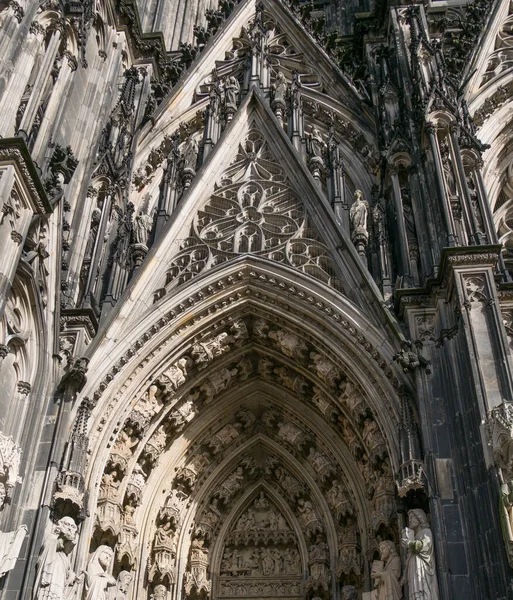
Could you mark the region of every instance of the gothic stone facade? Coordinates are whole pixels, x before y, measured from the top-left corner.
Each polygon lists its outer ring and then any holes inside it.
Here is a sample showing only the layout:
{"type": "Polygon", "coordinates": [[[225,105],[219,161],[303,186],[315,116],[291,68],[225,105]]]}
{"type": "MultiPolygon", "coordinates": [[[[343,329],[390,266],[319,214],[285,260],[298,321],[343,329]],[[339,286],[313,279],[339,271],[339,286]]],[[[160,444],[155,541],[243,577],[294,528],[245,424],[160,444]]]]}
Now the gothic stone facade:
{"type": "Polygon", "coordinates": [[[414,544],[434,543],[425,563],[430,598],[504,599],[513,597],[513,197],[512,5],[508,0],[401,3],[307,3],[296,0],[151,0],[9,1],[0,2],[0,599],[201,600],[276,599],[413,598],[416,590],[414,544]],[[408,521],[424,542],[403,542],[408,521]],[[389,569],[390,596],[377,572],[389,569]]]}

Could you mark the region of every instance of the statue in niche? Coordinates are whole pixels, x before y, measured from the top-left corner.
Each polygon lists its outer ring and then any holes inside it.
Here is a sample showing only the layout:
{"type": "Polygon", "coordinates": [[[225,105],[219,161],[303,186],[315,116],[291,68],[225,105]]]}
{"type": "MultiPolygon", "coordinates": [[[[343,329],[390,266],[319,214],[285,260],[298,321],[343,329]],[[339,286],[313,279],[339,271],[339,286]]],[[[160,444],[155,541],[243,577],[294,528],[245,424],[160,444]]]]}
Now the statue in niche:
{"type": "Polygon", "coordinates": [[[360,190],[356,190],[354,194],[354,201],[350,209],[350,214],[349,214],[352,226],[354,231],[362,231],[367,232],[368,203],[363,200],[363,194],[360,190]]]}
{"type": "Polygon", "coordinates": [[[342,596],[342,600],[358,600],[358,593],[355,587],[351,585],[347,585],[342,588],[341,592],[342,596]]]}
{"type": "Polygon", "coordinates": [[[13,569],[19,556],[20,551],[25,537],[28,531],[26,525],[22,525],[17,531],[9,532],[4,532],[0,531],[0,578],[13,569]]]}
{"type": "Polygon", "coordinates": [[[183,164],[184,170],[188,170],[195,171],[196,167],[198,151],[198,143],[195,138],[191,134],[179,145],[178,149],[183,160],[183,164]]]}
{"type": "Polygon", "coordinates": [[[109,588],[113,588],[117,585],[117,581],[108,573],[114,554],[113,549],[105,545],[101,545],[95,551],[88,564],[86,573],[85,594],[85,600],[108,600],[109,596],[109,588]]]}
{"type": "Polygon", "coordinates": [[[276,80],[273,86],[274,92],[274,102],[279,103],[285,106],[286,102],[287,87],[287,83],[284,74],[280,71],[276,75],[276,80]]]}
{"type": "Polygon", "coordinates": [[[155,537],[155,545],[159,547],[162,546],[174,550],[176,549],[176,543],[174,539],[175,535],[171,525],[171,521],[167,521],[160,526],[157,530],[155,537]]]}
{"type": "Polygon", "coordinates": [[[323,156],[326,145],[324,141],[320,132],[316,126],[313,126],[310,136],[310,150],[312,157],[318,159],[323,160],[323,156]]]}
{"type": "Polygon", "coordinates": [[[409,599],[414,600],[421,598],[427,600],[439,600],[432,531],[429,526],[426,513],[421,509],[413,509],[408,512],[408,526],[403,530],[402,539],[402,544],[409,552],[406,560],[404,580],[407,582],[409,599]]]}
{"type": "Polygon", "coordinates": [[[236,77],[232,75],[225,80],[224,88],[225,92],[225,106],[227,110],[235,111],[237,107],[237,103],[240,90],[240,85],[236,77]]]}
{"type": "Polygon", "coordinates": [[[286,548],[283,555],[284,561],[284,574],[298,574],[301,572],[300,557],[297,549],[293,548],[286,548]]]}
{"type": "Polygon", "coordinates": [[[127,600],[128,590],[133,577],[131,573],[123,569],[118,575],[116,587],[112,587],[109,596],[109,600],[127,600]]]}
{"type": "Polygon", "coordinates": [[[374,585],[376,590],[375,600],[401,600],[402,596],[402,590],[399,581],[401,574],[401,561],[396,549],[395,545],[391,540],[386,540],[379,543],[380,561],[374,561],[372,568],[371,577],[374,581],[374,585]]]}
{"type": "Polygon", "coordinates": [[[153,218],[150,214],[146,214],[142,211],[139,211],[139,214],[136,216],[135,221],[134,234],[136,243],[147,246],[148,239],[153,225],[153,218]]]}
{"type": "Polygon", "coordinates": [[[262,567],[262,572],[263,576],[270,576],[274,574],[275,568],[275,563],[273,558],[271,554],[271,549],[264,547],[261,552],[260,558],[262,567]]]}
{"type": "Polygon", "coordinates": [[[329,549],[328,544],[324,541],[320,535],[317,535],[315,544],[312,544],[309,549],[309,561],[324,561],[329,562],[329,549]]]}
{"type": "Polygon", "coordinates": [[[59,520],[52,534],[43,542],[36,566],[36,577],[34,587],[33,600],[51,600],[58,599],[68,600],[75,593],[74,586],[77,581],[77,575],[71,570],[70,555],[77,541],[77,525],[71,517],[64,517],[59,520]]]}
{"type": "Polygon", "coordinates": [[[243,469],[239,466],[232,474],[228,476],[226,480],[221,484],[220,489],[216,495],[226,503],[230,498],[233,495],[242,487],[242,483],[244,478],[243,473],[243,469]]]}

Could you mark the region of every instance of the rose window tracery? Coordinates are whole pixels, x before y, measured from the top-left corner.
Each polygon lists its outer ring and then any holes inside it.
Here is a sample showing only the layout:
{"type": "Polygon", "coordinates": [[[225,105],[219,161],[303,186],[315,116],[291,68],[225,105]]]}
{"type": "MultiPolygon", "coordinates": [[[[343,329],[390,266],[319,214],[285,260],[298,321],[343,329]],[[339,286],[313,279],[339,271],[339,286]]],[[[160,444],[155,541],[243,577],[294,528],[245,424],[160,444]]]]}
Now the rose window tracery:
{"type": "Polygon", "coordinates": [[[212,195],[195,216],[189,235],[182,243],[179,251],[171,261],[166,277],[166,289],[185,283],[204,271],[243,254],[255,254],[286,264],[342,291],[343,287],[335,272],[331,257],[309,220],[303,204],[290,185],[284,171],[275,159],[260,132],[252,127],[241,145],[234,161],[222,176],[212,195]]]}

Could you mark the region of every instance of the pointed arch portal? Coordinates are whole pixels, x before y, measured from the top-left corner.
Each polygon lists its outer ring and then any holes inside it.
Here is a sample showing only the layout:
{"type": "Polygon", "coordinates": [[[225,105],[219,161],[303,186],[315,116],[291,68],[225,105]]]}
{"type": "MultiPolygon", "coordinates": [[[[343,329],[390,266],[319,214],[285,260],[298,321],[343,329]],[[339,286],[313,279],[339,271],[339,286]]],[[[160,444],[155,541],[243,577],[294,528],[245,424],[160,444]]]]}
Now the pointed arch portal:
{"type": "Polygon", "coordinates": [[[402,337],[382,303],[376,287],[315,180],[257,88],[253,86],[189,186],[146,261],[105,323],[105,334],[91,345],[88,379],[74,425],[83,428],[84,405],[89,410],[87,471],[84,484],[89,493],[77,558],[84,567],[92,551],[104,544],[115,547],[114,576],[124,570],[134,571],[132,598],[177,599],[339,598],[341,585],[370,586],[369,564],[381,539],[399,540],[395,476],[400,467],[398,435],[402,401],[412,384],[394,362],[402,337]]]}

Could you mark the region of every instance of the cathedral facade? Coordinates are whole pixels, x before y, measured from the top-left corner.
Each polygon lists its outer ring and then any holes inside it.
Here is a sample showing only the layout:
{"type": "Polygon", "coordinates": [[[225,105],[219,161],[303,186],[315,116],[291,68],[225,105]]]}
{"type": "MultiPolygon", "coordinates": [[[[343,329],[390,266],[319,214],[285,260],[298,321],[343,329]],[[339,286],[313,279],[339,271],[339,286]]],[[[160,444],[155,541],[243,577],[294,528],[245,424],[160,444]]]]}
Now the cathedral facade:
{"type": "Polygon", "coordinates": [[[513,4],[507,0],[428,0],[424,2],[261,0],[5,0],[0,3],[0,600],[454,600],[504,600],[513,598],[513,166],[513,4]]]}

